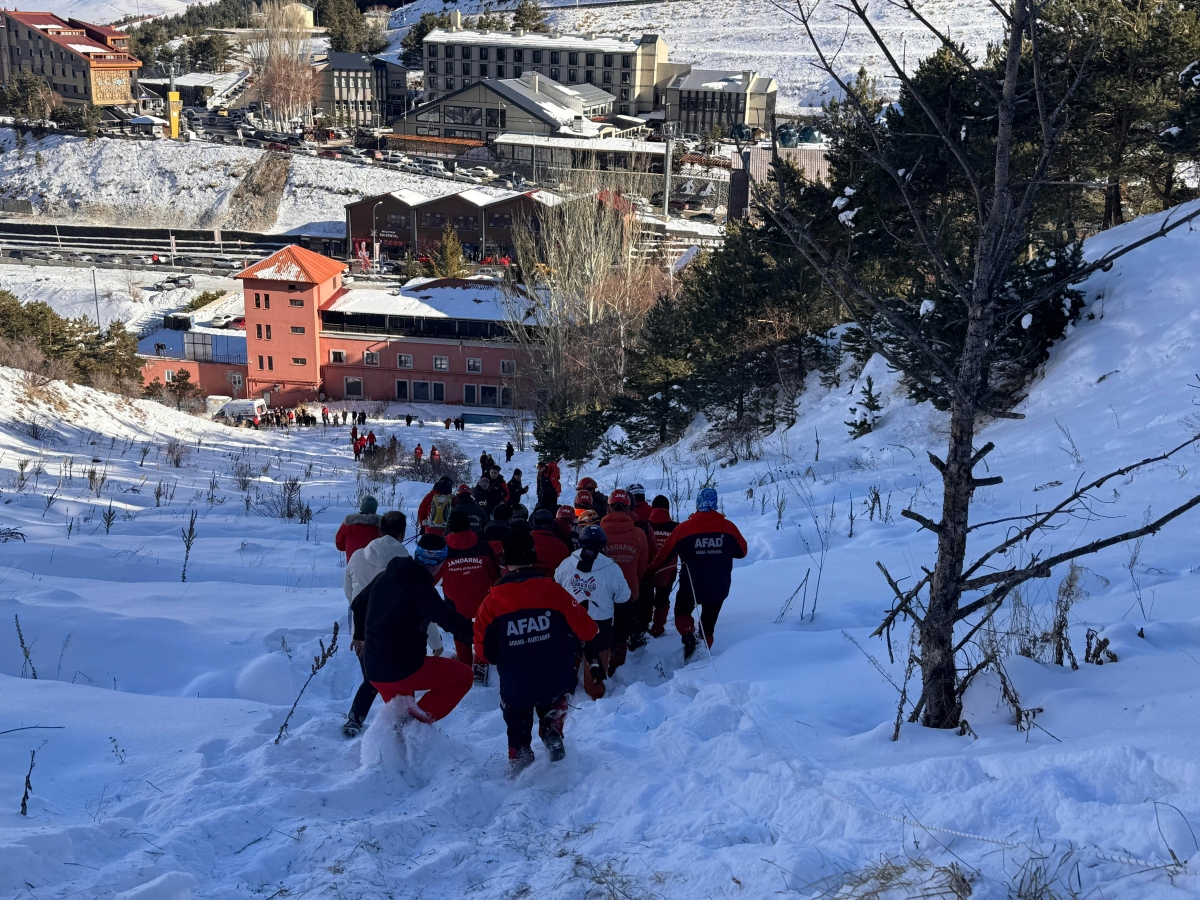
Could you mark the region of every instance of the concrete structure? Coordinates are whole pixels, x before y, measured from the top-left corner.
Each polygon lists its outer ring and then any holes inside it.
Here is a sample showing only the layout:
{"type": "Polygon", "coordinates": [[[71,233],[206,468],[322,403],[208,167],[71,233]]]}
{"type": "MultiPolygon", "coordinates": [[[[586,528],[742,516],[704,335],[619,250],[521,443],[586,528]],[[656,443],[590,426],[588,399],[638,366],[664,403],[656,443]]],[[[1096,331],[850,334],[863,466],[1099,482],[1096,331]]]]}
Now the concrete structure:
{"type": "Polygon", "coordinates": [[[68,104],[93,104],[99,107],[118,107],[130,110],[135,108],[138,94],[136,88],[141,62],[128,53],[128,35],[113,28],[60,17],[47,12],[21,12],[0,10],[0,81],[6,84],[23,72],[39,75],[68,104]]]}
{"type": "Polygon", "coordinates": [[[513,257],[513,224],[523,219],[536,219],[541,208],[561,202],[559,196],[543,191],[489,193],[474,188],[432,199],[407,189],[369,197],[345,206],[349,245],[356,257],[397,259],[409,254],[420,255],[434,251],[441,242],[444,226],[454,226],[466,257],[476,260],[513,257]]]}
{"type": "MultiPolygon", "coordinates": [[[[528,377],[521,374],[528,362],[509,338],[506,295],[497,279],[414,279],[399,289],[356,289],[342,284],[346,264],[291,245],[240,273],[246,315],[248,364],[173,357],[163,338],[147,357],[142,372],[148,383],[156,377],[165,383],[184,367],[207,394],[266,398],[272,406],[286,406],[307,400],[387,399],[486,406],[530,406],[534,400],[528,377]]],[[[183,333],[184,342],[203,343],[203,335],[218,329],[195,329],[183,333]]],[[[225,332],[230,341],[238,334],[225,332]]]]}
{"type": "Polygon", "coordinates": [[[619,136],[626,130],[639,130],[645,123],[632,117],[625,129],[610,121],[595,122],[594,118],[610,116],[617,100],[612,94],[589,84],[563,85],[535,72],[525,72],[518,78],[489,78],[469,82],[453,92],[443,92],[435,99],[418,106],[392,126],[396,134],[472,139],[490,142],[502,133],[599,137],[619,136]]]}
{"type": "Polygon", "coordinates": [[[282,12],[289,17],[294,16],[308,29],[313,29],[315,25],[315,7],[301,2],[292,2],[283,7],[282,12]]]}
{"type": "Polygon", "coordinates": [[[318,104],[324,111],[327,118],[339,125],[377,127],[382,124],[381,97],[377,83],[376,69],[372,57],[365,54],[330,52],[324,61],[320,61],[315,65],[320,81],[320,97],[318,104]]]}
{"type": "Polygon", "coordinates": [[[639,37],[588,34],[534,33],[518,29],[514,31],[479,31],[462,29],[460,12],[451,11],[451,28],[433,30],[426,35],[424,44],[425,100],[434,100],[482,78],[513,79],[531,71],[566,85],[593,84],[616,96],[616,113],[627,115],[653,110],[659,65],[667,63],[667,46],[658,35],[646,34],[639,37]]]}
{"type": "Polygon", "coordinates": [[[579,169],[598,168],[602,170],[625,170],[637,172],[662,173],[666,150],[666,143],[643,141],[623,138],[589,139],[513,134],[502,134],[493,142],[502,171],[515,171],[536,179],[539,172],[544,175],[547,170],[571,168],[579,169]]]}
{"type": "Polygon", "coordinates": [[[666,121],[678,123],[680,133],[703,134],[717,129],[727,132],[735,125],[744,124],[767,132],[771,131],[778,87],[774,79],[748,70],[739,72],[693,69],[689,68],[671,77],[659,97],[666,114],[666,121]]]}

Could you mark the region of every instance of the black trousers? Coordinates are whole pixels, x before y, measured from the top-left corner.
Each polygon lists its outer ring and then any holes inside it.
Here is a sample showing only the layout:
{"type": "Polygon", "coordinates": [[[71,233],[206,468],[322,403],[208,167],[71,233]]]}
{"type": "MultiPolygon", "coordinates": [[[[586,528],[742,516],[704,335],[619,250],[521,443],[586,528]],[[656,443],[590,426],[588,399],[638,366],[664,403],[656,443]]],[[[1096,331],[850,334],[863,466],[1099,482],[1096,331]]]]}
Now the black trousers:
{"type": "MultiPolygon", "coordinates": [[[[725,597],[706,597],[701,602],[702,609],[700,617],[700,625],[703,635],[710,641],[714,634],[715,628],[725,597]]],[[[693,614],[697,602],[692,590],[689,580],[685,578],[681,580],[679,590],[676,595],[675,610],[675,617],[693,614]]]]}
{"type": "Polygon", "coordinates": [[[600,653],[611,648],[613,633],[613,618],[596,620],[598,631],[596,636],[584,644],[584,655],[589,664],[598,662],[600,653]]]}
{"type": "Polygon", "coordinates": [[[649,629],[652,619],[654,608],[670,607],[670,596],[673,584],[662,586],[642,583],[640,591],[639,599],[636,603],[634,632],[644,632],[649,629]]]}
{"type": "Polygon", "coordinates": [[[360,723],[364,721],[378,693],[374,686],[367,679],[363,659],[359,657],[360,667],[363,674],[363,680],[354,697],[349,715],[360,723]]]}
{"type": "Polygon", "coordinates": [[[529,707],[517,707],[508,705],[501,701],[502,714],[507,728],[508,743],[511,748],[520,748],[530,746],[532,739],[533,719],[536,711],[539,722],[539,736],[543,738],[552,731],[562,735],[568,708],[568,694],[562,694],[544,703],[529,707]]]}
{"type": "Polygon", "coordinates": [[[628,640],[634,628],[637,601],[628,601],[614,604],[614,611],[612,635],[612,644],[619,644],[628,640]]]}

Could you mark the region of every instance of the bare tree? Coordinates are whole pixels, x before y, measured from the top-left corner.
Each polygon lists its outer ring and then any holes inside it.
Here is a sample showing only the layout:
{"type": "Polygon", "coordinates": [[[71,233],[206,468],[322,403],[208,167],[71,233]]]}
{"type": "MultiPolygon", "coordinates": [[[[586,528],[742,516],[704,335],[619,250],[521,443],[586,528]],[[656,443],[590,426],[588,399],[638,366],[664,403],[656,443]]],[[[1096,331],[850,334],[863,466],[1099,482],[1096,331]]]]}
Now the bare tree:
{"type": "Polygon", "coordinates": [[[962,67],[993,106],[990,158],[981,167],[943,111],[927,97],[879,32],[864,0],[846,0],[843,8],[879,49],[896,79],[921,110],[939,146],[965,184],[970,215],[959,253],[947,249],[940,221],[933,221],[911,182],[911,162],[894,159],[886,132],[886,120],[862,100],[815,32],[813,6],[801,1],[796,17],[816,53],[818,64],[846,96],[845,109],[866,136],[863,154],[868,164],[885,173],[896,188],[919,252],[927,258],[966,325],[961,346],[949,347],[926,338],[898,313],[896,301],[859,275],[847,254],[833,248],[818,219],[780,191],[764,203],[768,213],[853,317],[872,348],[914,382],[949,397],[949,438],[944,459],[929,455],[942,480],[942,514],[936,522],[907,509],[903,514],[937,535],[937,559],[919,583],[903,591],[885,570],[897,602],[877,633],[890,637],[890,627],[900,615],[913,618],[919,633],[923,694],[917,705],[926,726],[948,728],[959,724],[962,693],[974,672],[959,673],[958,653],[981,623],[967,624],[969,636],[956,641],[955,627],[973,614],[990,615],[1012,589],[1030,578],[1048,577],[1053,566],[1157,530],[1200,502],[1196,496],[1142,527],[1017,567],[984,572],[995,555],[1053,526],[1063,516],[1088,514],[1093,491],[1108,479],[1177,453],[1192,441],[1161,456],[1126,467],[1077,490],[1050,511],[1026,517],[1018,532],[968,564],[968,533],[979,527],[968,521],[975,489],[1001,483],[1002,477],[976,477],[974,470],[994,446],[974,447],[975,431],[990,417],[1021,417],[990,402],[988,366],[996,361],[996,342],[1036,307],[1125,254],[1199,217],[1200,211],[1167,220],[1151,234],[1113,250],[1016,300],[1005,282],[1013,267],[1033,245],[1032,224],[1038,195],[1052,180],[1051,167],[1070,120],[1072,98],[1087,75],[1092,46],[1077,45],[1070,60],[1048,58],[1043,49],[1048,32],[1038,0],[994,2],[1006,28],[995,66],[980,67],[909,0],[891,0],[931,34],[962,67]],[[898,355],[875,329],[881,324],[903,339],[911,355],[898,355]],[[1021,115],[1037,123],[1033,147],[1022,143],[1015,124],[1021,115]],[[963,594],[984,591],[980,598],[963,605],[963,594]],[[1056,83],[1046,73],[1052,68],[1058,73],[1056,83]]]}
{"type": "Polygon", "coordinates": [[[520,345],[536,363],[532,368],[537,389],[549,402],[568,406],[605,401],[621,392],[628,349],[637,337],[642,320],[658,294],[667,288],[668,275],[656,257],[640,251],[641,225],[616,173],[574,169],[561,189],[564,197],[545,204],[536,217],[514,223],[514,249],[525,283],[524,290],[514,287],[507,292],[510,326],[520,345]]]}
{"type": "Polygon", "coordinates": [[[311,36],[299,7],[294,4],[285,4],[280,0],[270,0],[261,7],[261,37],[253,44],[252,55],[257,73],[257,84],[263,98],[270,106],[270,114],[276,125],[285,124],[307,112],[317,97],[319,89],[318,77],[311,64],[312,51],[311,36]]]}

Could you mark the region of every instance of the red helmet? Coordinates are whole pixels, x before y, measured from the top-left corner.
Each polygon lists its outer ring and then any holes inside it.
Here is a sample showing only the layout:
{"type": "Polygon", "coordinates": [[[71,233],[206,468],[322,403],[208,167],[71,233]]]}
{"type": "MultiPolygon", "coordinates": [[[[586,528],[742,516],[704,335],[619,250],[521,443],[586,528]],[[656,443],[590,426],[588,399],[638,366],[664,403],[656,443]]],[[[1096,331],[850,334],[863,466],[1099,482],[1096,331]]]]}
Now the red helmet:
{"type": "Polygon", "coordinates": [[[580,479],[577,485],[577,490],[582,491],[587,491],[592,492],[596,491],[598,486],[596,481],[589,476],[580,479]]]}
{"type": "Polygon", "coordinates": [[[575,515],[574,508],[570,506],[564,505],[558,508],[556,516],[557,520],[568,522],[573,525],[575,521],[575,515]]]}
{"type": "Polygon", "coordinates": [[[574,502],[576,508],[590,508],[594,499],[590,491],[581,489],[577,494],[574,502]]]}
{"type": "Polygon", "coordinates": [[[467,484],[463,483],[458,486],[456,493],[461,496],[462,495],[471,495],[471,488],[467,484]]]}
{"type": "Polygon", "coordinates": [[[610,495],[608,499],[608,504],[610,508],[622,508],[629,509],[632,505],[632,500],[628,492],[623,489],[615,489],[610,495]]]}

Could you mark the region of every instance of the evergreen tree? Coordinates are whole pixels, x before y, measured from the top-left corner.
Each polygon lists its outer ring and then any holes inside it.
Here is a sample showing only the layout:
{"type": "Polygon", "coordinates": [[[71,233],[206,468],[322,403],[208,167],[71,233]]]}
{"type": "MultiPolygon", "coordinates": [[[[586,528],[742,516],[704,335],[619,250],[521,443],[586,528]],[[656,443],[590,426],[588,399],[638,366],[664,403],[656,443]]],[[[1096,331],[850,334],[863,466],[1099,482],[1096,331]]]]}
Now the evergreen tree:
{"type": "Polygon", "coordinates": [[[456,231],[451,224],[447,223],[444,227],[442,237],[436,253],[432,258],[429,265],[432,276],[444,278],[457,278],[464,277],[469,274],[469,270],[465,262],[461,244],[456,231]]]}
{"type": "Polygon", "coordinates": [[[512,29],[523,29],[527,32],[535,32],[548,33],[550,29],[547,20],[547,14],[537,0],[520,0],[515,9],[512,16],[512,29]]]}
{"type": "Polygon", "coordinates": [[[689,355],[695,339],[687,309],[678,298],[662,294],[647,314],[638,344],[630,351],[627,362],[626,395],[617,401],[616,411],[629,442],[629,449],[635,452],[650,452],[679,438],[687,428],[694,411],[694,399],[688,389],[694,384],[696,369],[689,355]]]}
{"type": "Polygon", "coordinates": [[[364,53],[370,37],[367,23],[363,14],[353,0],[319,0],[317,9],[319,17],[328,30],[329,47],[332,52],[364,53]]]}
{"type": "Polygon", "coordinates": [[[505,13],[493,10],[491,4],[485,4],[483,11],[474,21],[470,23],[470,27],[480,30],[503,31],[510,30],[510,23],[505,13]]]}
{"type": "Polygon", "coordinates": [[[882,407],[879,395],[874,391],[873,376],[867,375],[865,386],[861,389],[859,405],[850,407],[851,420],[844,422],[849,428],[852,439],[857,439],[872,432],[877,424],[882,407]]]}

